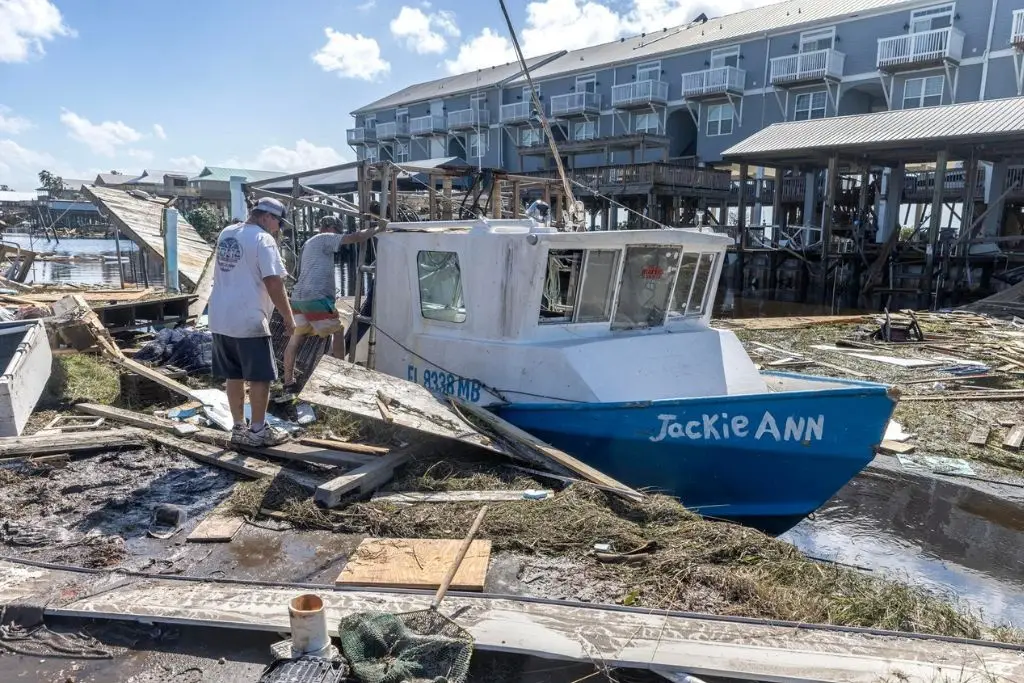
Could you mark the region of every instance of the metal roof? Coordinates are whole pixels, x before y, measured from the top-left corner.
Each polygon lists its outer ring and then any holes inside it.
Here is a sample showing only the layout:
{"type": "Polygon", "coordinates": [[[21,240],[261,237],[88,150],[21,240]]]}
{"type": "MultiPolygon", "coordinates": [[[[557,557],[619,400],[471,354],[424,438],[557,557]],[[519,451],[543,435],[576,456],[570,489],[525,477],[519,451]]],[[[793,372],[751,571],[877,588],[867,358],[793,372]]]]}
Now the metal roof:
{"type": "Polygon", "coordinates": [[[240,176],[244,178],[246,182],[265,180],[278,177],[284,174],[280,171],[272,171],[258,170],[224,167],[211,167],[207,166],[196,176],[190,178],[190,181],[215,181],[230,182],[231,176],[240,176]]]}
{"type": "MultiPolygon", "coordinates": [[[[96,176],[96,181],[101,182],[105,185],[119,185],[126,184],[140,177],[140,174],[132,174],[128,173],[124,174],[101,173],[96,176]]],[[[90,185],[94,183],[86,183],[90,185]]]]}
{"type": "MultiPolygon", "coordinates": [[[[410,86],[351,112],[353,115],[418,103],[492,87],[519,76],[523,72],[517,62],[490,67],[467,73],[448,77],[410,86]]],[[[566,53],[562,51],[527,59],[526,64],[531,70],[566,53]]]]}
{"type": "MultiPolygon", "coordinates": [[[[939,0],[789,0],[710,19],[706,22],[666,28],[643,35],[570,51],[542,66],[530,69],[530,74],[535,81],[576,72],[591,71],[597,68],[624,62],[635,62],[671,53],[678,53],[722,43],[730,44],[753,38],[794,29],[809,24],[820,24],[904,6],[910,7],[933,4],[939,0]]],[[[525,83],[525,77],[515,78],[511,83],[525,83]]]]}
{"type": "Polygon", "coordinates": [[[161,170],[153,169],[146,169],[141,176],[130,181],[130,184],[164,184],[166,176],[190,178],[190,174],[186,172],[178,171],[161,170]]]}
{"type": "Polygon", "coordinates": [[[1024,154],[1024,96],[995,100],[773,124],[723,152],[724,160],[775,165],[820,160],[836,152],[845,159],[896,160],[908,163],[933,161],[938,150],[948,148],[953,155],[962,154],[971,146],[986,147],[986,159],[993,160],[1024,154]]]}

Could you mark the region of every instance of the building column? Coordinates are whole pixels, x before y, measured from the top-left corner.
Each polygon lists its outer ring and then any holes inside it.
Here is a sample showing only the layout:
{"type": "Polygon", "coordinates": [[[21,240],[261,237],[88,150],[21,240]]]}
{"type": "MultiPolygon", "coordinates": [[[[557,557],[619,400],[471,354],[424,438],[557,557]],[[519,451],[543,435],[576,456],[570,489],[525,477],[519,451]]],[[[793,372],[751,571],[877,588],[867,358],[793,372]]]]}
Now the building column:
{"type": "Polygon", "coordinates": [[[607,231],[612,229],[611,222],[611,203],[609,199],[604,199],[602,205],[602,229],[607,231]]]}
{"type": "Polygon", "coordinates": [[[737,257],[734,284],[736,290],[742,295],[745,283],[744,269],[745,265],[745,250],[747,242],[747,231],[746,208],[747,204],[746,189],[746,178],[748,174],[748,165],[742,162],[739,167],[738,212],[737,227],[738,233],[736,244],[737,257]]]}
{"type": "MultiPolygon", "coordinates": [[[[817,190],[816,177],[816,173],[812,171],[805,173],[805,185],[803,215],[803,226],[806,228],[813,225],[817,200],[816,192],[817,190]]],[[[809,230],[804,229],[803,240],[806,243],[810,236],[809,230]]]]}
{"type": "Polygon", "coordinates": [[[949,156],[948,151],[944,150],[937,153],[935,172],[935,179],[928,235],[924,281],[921,294],[923,300],[919,303],[919,308],[930,309],[932,302],[932,294],[934,282],[934,269],[935,257],[937,249],[939,232],[941,225],[946,174],[949,156]]]}
{"type": "Polygon", "coordinates": [[[777,247],[785,222],[785,218],[782,206],[782,177],[783,172],[781,168],[775,168],[775,175],[772,210],[773,212],[771,232],[770,238],[772,247],[777,247]]]}
{"type": "Polygon", "coordinates": [[[885,197],[880,202],[878,213],[879,219],[879,227],[876,237],[876,242],[881,244],[886,242],[894,230],[899,230],[899,210],[902,199],[905,176],[905,166],[902,162],[895,167],[884,169],[881,194],[885,197]]]}
{"type": "Polygon", "coordinates": [[[762,223],[762,213],[763,199],[762,195],[763,189],[763,183],[765,175],[764,168],[759,166],[756,170],[755,177],[754,204],[752,212],[751,224],[759,227],[762,223]]]}
{"type": "Polygon", "coordinates": [[[821,233],[822,237],[822,266],[823,270],[822,285],[822,303],[829,303],[831,289],[828,285],[829,261],[831,253],[832,224],[836,190],[838,183],[838,154],[832,154],[829,159],[826,178],[823,202],[821,233]]]}
{"type": "Polygon", "coordinates": [[[986,178],[986,200],[988,211],[984,219],[980,237],[995,237],[999,235],[1005,211],[1005,200],[1004,196],[1008,173],[1008,164],[1004,161],[992,163],[986,178]]]}

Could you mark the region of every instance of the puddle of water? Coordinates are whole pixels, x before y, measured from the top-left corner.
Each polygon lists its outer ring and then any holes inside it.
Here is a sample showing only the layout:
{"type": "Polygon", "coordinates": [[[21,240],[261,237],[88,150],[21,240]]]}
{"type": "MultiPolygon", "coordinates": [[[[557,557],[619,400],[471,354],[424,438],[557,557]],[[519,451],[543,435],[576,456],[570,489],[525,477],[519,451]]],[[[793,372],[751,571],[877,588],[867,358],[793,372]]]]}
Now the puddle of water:
{"type": "Polygon", "coordinates": [[[1020,505],[951,480],[871,469],[853,481],[823,508],[782,537],[810,556],[867,568],[899,580],[950,595],[957,595],[969,607],[982,612],[987,622],[1024,627],[1024,528],[1024,510],[1020,505]]]}

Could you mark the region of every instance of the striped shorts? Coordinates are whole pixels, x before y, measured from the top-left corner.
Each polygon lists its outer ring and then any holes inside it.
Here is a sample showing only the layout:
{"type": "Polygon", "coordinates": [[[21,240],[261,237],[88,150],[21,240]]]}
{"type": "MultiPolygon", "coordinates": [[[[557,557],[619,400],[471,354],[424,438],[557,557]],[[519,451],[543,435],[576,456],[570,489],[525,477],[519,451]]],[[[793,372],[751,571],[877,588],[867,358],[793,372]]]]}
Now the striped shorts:
{"type": "Polygon", "coordinates": [[[323,298],[312,300],[291,302],[297,335],[315,335],[324,337],[345,331],[333,299],[329,298],[323,298]]]}

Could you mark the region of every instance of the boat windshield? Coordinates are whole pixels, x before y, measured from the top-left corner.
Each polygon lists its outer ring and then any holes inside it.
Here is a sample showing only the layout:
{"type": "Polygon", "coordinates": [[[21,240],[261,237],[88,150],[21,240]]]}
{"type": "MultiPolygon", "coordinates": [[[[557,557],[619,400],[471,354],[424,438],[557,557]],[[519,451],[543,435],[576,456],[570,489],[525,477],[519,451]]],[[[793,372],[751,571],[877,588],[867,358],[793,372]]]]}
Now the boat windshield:
{"type": "Polygon", "coordinates": [[[714,288],[712,279],[716,268],[718,255],[713,252],[684,252],[679,245],[631,245],[622,249],[572,250],[549,250],[544,287],[541,300],[539,320],[541,324],[588,323],[610,323],[614,329],[628,329],[660,327],[668,320],[691,316],[700,317],[705,311],[714,288]]]}

